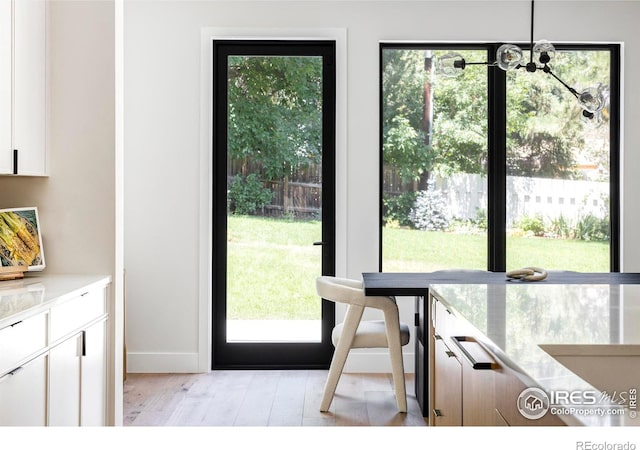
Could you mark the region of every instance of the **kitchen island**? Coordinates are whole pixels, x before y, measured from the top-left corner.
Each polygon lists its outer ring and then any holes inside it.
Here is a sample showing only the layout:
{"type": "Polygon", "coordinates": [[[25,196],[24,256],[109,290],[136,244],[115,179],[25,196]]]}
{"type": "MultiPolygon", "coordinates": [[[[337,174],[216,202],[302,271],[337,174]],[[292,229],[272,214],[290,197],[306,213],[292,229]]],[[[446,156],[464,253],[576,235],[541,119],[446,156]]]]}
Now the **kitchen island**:
{"type": "Polygon", "coordinates": [[[428,273],[363,273],[365,295],[414,296],[416,308],[416,394],[424,415],[434,424],[535,425],[637,425],[638,420],[633,418],[636,384],[640,384],[640,377],[628,369],[638,362],[640,310],[640,275],[636,273],[603,273],[549,272],[548,278],[540,282],[507,281],[504,273],[456,270],[428,273]],[[546,414],[544,418],[531,419],[523,416],[517,407],[518,395],[528,386],[552,391],[553,401],[561,401],[568,409],[554,408],[554,412],[571,412],[567,414],[546,414]],[[450,414],[436,401],[438,388],[443,388],[436,373],[438,346],[454,370],[443,379],[454,380],[444,387],[444,396],[453,399],[455,410],[450,414]],[[612,407],[600,416],[572,414],[584,406],[592,406],[594,396],[602,396],[596,403],[612,407]],[[464,378],[467,356],[464,351],[475,355],[480,364],[464,378]],[[475,416],[470,415],[473,408],[466,407],[474,400],[488,407],[475,416]],[[607,371],[585,371],[585,367],[606,367],[607,371]],[[472,378],[470,373],[483,374],[472,378]],[[563,395],[574,396],[567,401],[563,395]]]}
{"type": "Polygon", "coordinates": [[[640,383],[640,332],[637,325],[640,321],[640,285],[586,285],[525,283],[517,282],[502,284],[435,284],[430,286],[432,351],[429,366],[432,424],[436,426],[449,411],[461,410],[458,425],[578,425],[597,426],[640,425],[637,415],[637,389],[640,383]],[[454,376],[459,376],[460,399],[459,404],[451,405],[452,397],[439,385],[450,382],[454,376]],[[443,364],[451,366],[451,358],[456,360],[452,369],[443,371],[443,364]],[[452,376],[451,370],[460,372],[452,376]]]}

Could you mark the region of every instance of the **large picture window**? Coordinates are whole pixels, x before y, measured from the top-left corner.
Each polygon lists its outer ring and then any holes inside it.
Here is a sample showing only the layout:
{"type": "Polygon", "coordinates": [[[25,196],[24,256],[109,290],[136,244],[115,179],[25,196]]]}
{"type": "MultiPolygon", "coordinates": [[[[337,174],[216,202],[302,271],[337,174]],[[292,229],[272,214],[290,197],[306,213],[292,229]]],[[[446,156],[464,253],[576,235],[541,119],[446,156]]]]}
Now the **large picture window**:
{"type": "Polygon", "coordinates": [[[529,73],[524,70],[505,71],[485,65],[469,65],[458,78],[444,77],[434,69],[436,60],[453,49],[468,61],[487,61],[499,44],[416,45],[380,44],[381,75],[381,270],[387,272],[408,272],[447,269],[479,269],[501,271],[530,266],[586,272],[619,271],[619,45],[558,45],[553,72],[579,90],[600,82],[608,101],[600,120],[585,120],[571,93],[561,83],[541,71],[529,73]]]}

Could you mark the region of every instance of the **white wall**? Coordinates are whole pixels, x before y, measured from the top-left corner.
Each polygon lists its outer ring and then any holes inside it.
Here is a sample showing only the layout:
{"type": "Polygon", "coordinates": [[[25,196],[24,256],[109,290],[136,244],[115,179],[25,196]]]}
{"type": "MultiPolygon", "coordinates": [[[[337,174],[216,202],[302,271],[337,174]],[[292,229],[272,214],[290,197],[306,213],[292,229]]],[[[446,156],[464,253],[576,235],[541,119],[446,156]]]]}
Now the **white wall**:
{"type": "Polygon", "coordinates": [[[112,341],[116,344],[111,356],[110,375],[111,393],[116,402],[110,414],[112,423],[122,423],[122,335],[123,331],[122,280],[123,261],[121,236],[122,224],[118,195],[119,177],[117,170],[115,93],[115,16],[114,1],[86,2],[56,0],[49,2],[47,87],[48,95],[47,131],[48,159],[48,178],[0,177],[0,207],[38,206],[46,263],[45,272],[49,274],[74,273],[108,274],[112,276],[110,321],[112,341]]]}
{"type": "MultiPolygon", "coordinates": [[[[209,318],[202,318],[201,292],[206,292],[206,273],[200,273],[201,249],[210,244],[202,240],[201,204],[206,204],[208,193],[201,185],[201,142],[201,29],[211,27],[258,29],[345,29],[347,34],[346,133],[345,177],[338,180],[337,195],[344,208],[338,210],[338,241],[344,244],[337,251],[345,256],[341,275],[358,278],[362,272],[378,270],[378,128],[379,42],[384,41],[528,41],[529,2],[383,1],[176,1],[126,0],[124,10],[125,44],[125,265],[127,272],[127,341],[131,371],[186,371],[207,370],[201,356],[207,352],[203,338],[209,318]],[[165,213],[180,212],[180,249],[170,257],[161,251],[168,235],[175,244],[176,227],[165,213]]],[[[640,54],[640,35],[637,30],[640,3],[635,1],[577,2],[542,2],[537,3],[536,38],[576,42],[623,42],[624,79],[640,80],[640,61],[626,56],[640,54]]],[[[624,86],[623,113],[625,126],[623,133],[623,271],[640,271],[639,239],[635,233],[624,233],[640,227],[640,212],[624,202],[640,193],[640,180],[632,175],[639,162],[640,127],[633,126],[640,118],[640,87],[636,82],[624,86]]],[[[402,320],[412,323],[413,303],[409,300],[401,303],[402,320]]],[[[385,370],[381,366],[365,367],[352,361],[351,370],[385,370]]],[[[407,369],[412,370],[412,345],[407,347],[407,369]]]]}

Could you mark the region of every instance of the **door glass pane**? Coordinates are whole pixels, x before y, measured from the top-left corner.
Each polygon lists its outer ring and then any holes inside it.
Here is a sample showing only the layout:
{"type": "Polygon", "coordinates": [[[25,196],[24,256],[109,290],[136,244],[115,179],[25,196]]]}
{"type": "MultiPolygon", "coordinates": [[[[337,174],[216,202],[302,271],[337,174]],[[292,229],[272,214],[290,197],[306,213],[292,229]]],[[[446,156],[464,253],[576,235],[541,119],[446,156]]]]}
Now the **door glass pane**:
{"type": "MultiPolygon", "coordinates": [[[[433,64],[436,59],[448,51],[418,49],[384,48],[382,73],[383,155],[383,254],[382,269],[386,272],[414,272],[456,268],[467,269],[487,269],[487,66],[470,66],[458,78],[447,78],[435,73],[433,64]]],[[[486,51],[455,49],[468,61],[486,61],[486,51]]]]}
{"type": "MultiPolygon", "coordinates": [[[[507,73],[507,270],[530,266],[539,266],[547,269],[592,272],[606,272],[610,270],[610,215],[609,211],[610,151],[608,109],[603,109],[602,120],[583,120],[575,97],[555,79],[539,71],[533,73],[520,70],[507,73]]],[[[610,54],[607,50],[557,51],[552,67],[557,76],[579,92],[599,82],[605,89],[609,85],[610,54]]]]}
{"type": "Polygon", "coordinates": [[[321,210],[322,202],[322,57],[286,56],[229,56],[228,63],[227,253],[227,342],[321,342],[321,300],[315,293],[315,278],[321,274],[322,247],[312,245],[322,238],[321,210]]]}

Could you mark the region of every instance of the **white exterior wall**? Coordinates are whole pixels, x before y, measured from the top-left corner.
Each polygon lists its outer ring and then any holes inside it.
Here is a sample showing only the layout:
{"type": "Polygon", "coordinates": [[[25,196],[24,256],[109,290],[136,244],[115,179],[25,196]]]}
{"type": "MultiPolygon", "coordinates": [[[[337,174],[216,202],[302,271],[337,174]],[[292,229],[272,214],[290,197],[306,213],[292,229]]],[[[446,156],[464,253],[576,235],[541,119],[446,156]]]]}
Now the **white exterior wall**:
{"type": "MultiPolygon", "coordinates": [[[[507,228],[517,227],[519,221],[523,216],[531,217],[540,216],[546,221],[557,219],[561,216],[571,224],[586,215],[591,214],[599,218],[605,217],[608,207],[604,199],[609,199],[609,183],[584,180],[572,180],[511,176],[507,176],[506,182],[507,204],[507,215],[506,220],[507,228]]],[[[451,218],[464,219],[477,219],[477,210],[487,211],[488,190],[487,177],[479,174],[468,174],[458,173],[445,177],[437,176],[431,177],[434,181],[435,191],[440,192],[450,208],[447,212],[451,218]]]]}
{"type": "MultiPolygon", "coordinates": [[[[343,147],[338,149],[338,274],[356,278],[364,271],[378,271],[379,114],[379,42],[384,41],[528,41],[529,1],[521,1],[221,1],[126,0],[124,7],[125,227],[125,265],[127,272],[127,344],[131,371],[167,371],[188,372],[208,369],[210,321],[209,276],[204,267],[210,244],[206,206],[209,202],[207,155],[202,153],[208,131],[205,106],[207,85],[206,53],[202,48],[203,32],[208,29],[244,29],[245,36],[263,32],[269,38],[298,29],[311,37],[326,30],[343,30],[346,55],[345,80],[337,100],[345,104],[343,147]],[[164,219],[167,212],[181,212],[180,262],[169,261],[161,251],[164,236],[175,235],[174,224],[164,219]]],[[[639,235],[624,231],[640,229],[640,210],[625,203],[640,193],[640,179],[633,173],[640,163],[640,127],[633,125],[640,120],[640,84],[624,82],[640,78],[640,60],[631,56],[639,54],[640,40],[636,19],[640,16],[640,2],[633,1],[540,2],[537,7],[536,37],[559,42],[623,42],[623,118],[622,192],[622,268],[626,271],[640,271],[639,235]]],[[[367,356],[350,358],[348,370],[386,371],[386,355],[372,351],[363,351],[367,356]]],[[[412,323],[413,300],[400,298],[402,320],[412,323]]],[[[406,346],[408,371],[413,369],[413,345],[406,346]]]]}

